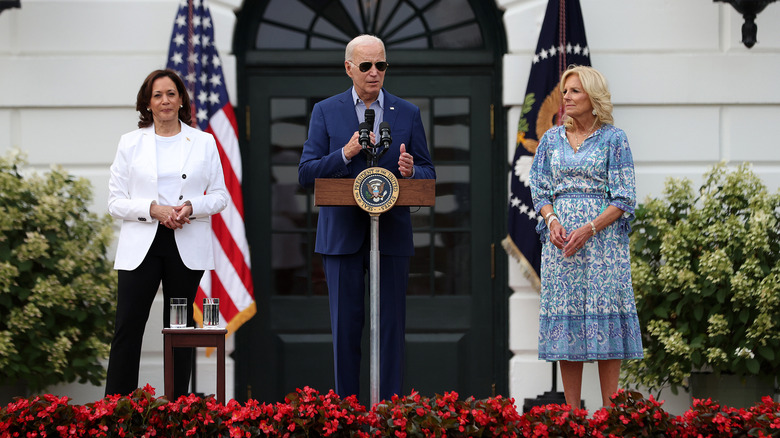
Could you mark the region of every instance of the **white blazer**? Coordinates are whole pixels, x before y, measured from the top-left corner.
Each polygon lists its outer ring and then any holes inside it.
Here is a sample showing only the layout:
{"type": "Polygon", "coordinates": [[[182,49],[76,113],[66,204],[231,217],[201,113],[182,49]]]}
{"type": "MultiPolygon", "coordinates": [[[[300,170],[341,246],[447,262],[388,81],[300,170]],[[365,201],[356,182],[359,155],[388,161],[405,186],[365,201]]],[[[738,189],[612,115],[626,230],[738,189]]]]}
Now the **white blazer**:
{"type": "MultiPolygon", "coordinates": [[[[127,133],[121,137],[115,158],[110,170],[108,209],[111,216],[123,220],[118,242],[114,268],[120,270],[132,270],[138,267],[145,257],[155,237],[159,222],[150,216],[152,201],[158,201],[157,170],[157,157],[154,125],[127,133]]],[[[223,210],[227,206],[228,196],[217,146],[213,136],[181,123],[182,152],[180,166],[181,170],[180,203],[190,200],[194,214],[190,218],[190,222],[174,232],[176,244],[183,262],[189,269],[204,270],[214,269],[214,258],[210,222],[210,216],[223,210]]]]}

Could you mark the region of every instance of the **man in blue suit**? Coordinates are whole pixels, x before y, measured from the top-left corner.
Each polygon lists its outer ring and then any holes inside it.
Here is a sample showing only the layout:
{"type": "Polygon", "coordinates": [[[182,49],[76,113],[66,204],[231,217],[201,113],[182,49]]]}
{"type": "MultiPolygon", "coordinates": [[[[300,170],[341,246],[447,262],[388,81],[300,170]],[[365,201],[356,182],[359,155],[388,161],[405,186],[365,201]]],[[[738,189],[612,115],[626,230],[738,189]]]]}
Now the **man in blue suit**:
{"type": "MultiPolygon", "coordinates": [[[[374,109],[375,117],[371,141],[375,144],[381,121],[389,122],[392,132],[392,146],[380,159],[378,165],[393,172],[397,178],[435,179],[435,172],[428,148],[419,108],[383,90],[384,77],[388,66],[383,42],[374,36],[360,35],[346,46],[344,67],[353,84],[350,89],[316,104],[313,108],[308,136],[299,165],[299,183],[305,187],[313,187],[316,178],[354,178],[368,166],[359,142],[358,125],[365,121],[365,109],[374,109]]],[[[328,287],[333,342],[336,391],[340,396],[359,395],[359,379],[361,354],[360,343],[365,320],[364,299],[366,292],[365,276],[369,268],[370,236],[370,216],[358,207],[321,207],[319,213],[315,252],[321,253],[328,287]]],[[[414,251],[409,207],[395,207],[380,216],[379,243],[381,272],[380,279],[380,398],[386,400],[401,392],[404,365],[406,298],[410,259],[414,251]]]]}

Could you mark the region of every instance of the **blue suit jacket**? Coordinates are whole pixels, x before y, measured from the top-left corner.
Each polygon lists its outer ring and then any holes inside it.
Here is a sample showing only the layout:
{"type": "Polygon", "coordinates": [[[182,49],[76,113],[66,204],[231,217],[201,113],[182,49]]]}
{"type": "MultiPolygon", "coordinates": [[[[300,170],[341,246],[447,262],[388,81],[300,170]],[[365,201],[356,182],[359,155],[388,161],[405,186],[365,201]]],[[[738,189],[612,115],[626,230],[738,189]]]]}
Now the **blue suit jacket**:
{"type": "MultiPolygon", "coordinates": [[[[345,92],[331,97],[316,104],[313,108],[307,141],[304,146],[298,172],[300,184],[305,187],[313,187],[316,178],[354,178],[368,166],[363,152],[352,158],[349,164],[344,164],[341,151],[358,129],[359,124],[350,88],[345,92]]],[[[398,171],[398,162],[400,154],[400,144],[405,143],[406,151],[414,157],[414,179],[435,179],[435,172],[428,148],[419,108],[383,90],[385,94],[384,120],[390,124],[393,142],[389,150],[379,159],[379,166],[389,170],[399,179],[403,178],[398,171]]],[[[319,214],[315,251],[322,254],[333,255],[355,254],[361,247],[365,239],[369,238],[370,219],[369,214],[358,207],[320,207],[319,214]]],[[[382,255],[411,256],[414,252],[409,207],[395,207],[379,217],[379,250],[382,255]]]]}

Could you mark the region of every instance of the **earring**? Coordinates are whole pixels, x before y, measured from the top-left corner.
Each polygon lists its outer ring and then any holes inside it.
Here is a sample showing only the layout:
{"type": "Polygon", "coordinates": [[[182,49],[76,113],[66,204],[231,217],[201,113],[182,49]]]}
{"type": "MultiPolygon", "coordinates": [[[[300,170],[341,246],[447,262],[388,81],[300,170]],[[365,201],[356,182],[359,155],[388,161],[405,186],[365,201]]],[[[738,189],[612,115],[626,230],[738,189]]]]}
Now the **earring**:
{"type": "Polygon", "coordinates": [[[592,110],[592,115],[595,115],[593,116],[597,115],[597,113],[595,109],[592,110]]]}
{"type": "Polygon", "coordinates": [[[181,107],[179,108],[183,108],[183,104],[179,106],[181,107]]]}
{"type": "Polygon", "coordinates": [[[151,111],[150,108],[147,108],[147,111],[150,112],[151,111]]]}

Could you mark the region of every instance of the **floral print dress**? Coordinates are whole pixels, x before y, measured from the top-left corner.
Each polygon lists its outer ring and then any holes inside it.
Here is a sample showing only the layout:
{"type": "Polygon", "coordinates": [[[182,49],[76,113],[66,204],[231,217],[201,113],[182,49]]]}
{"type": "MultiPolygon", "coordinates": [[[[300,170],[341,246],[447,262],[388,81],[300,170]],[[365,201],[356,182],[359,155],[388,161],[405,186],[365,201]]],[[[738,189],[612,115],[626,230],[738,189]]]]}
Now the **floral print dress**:
{"type": "Polygon", "coordinates": [[[546,360],[588,361],[597,360],[643,358],[641,336],[632,284],[628,235],[636,201],[633,159],[625,132],[609,124],[604,124],[587,138],[575,154],[567,139],[565,129],[562,125],[548,130],[540,141],[530,173],[531,192],[536,212],[551,203],[562,225],[569,232],[592,221],[610,205],[616,206],[625,212],[620,218],[588,240],[584,247],[568,258],[563,258],[563,252],[550,242],[548,229],[544,220],[540,220],[537,229],[543,244],[541,267],[542,280],[539,343],[539,358],[546,360]]]}

